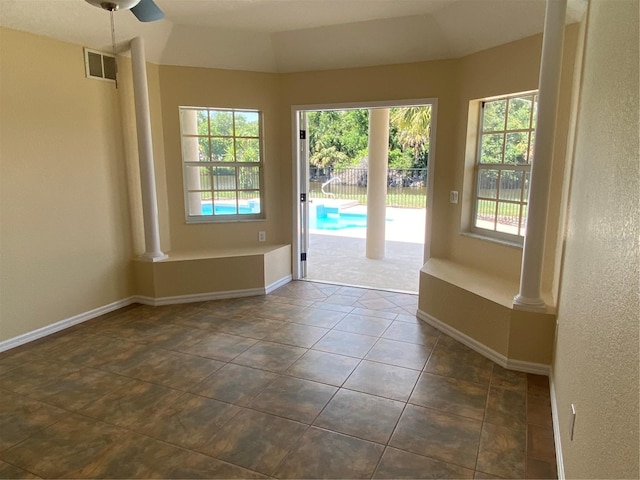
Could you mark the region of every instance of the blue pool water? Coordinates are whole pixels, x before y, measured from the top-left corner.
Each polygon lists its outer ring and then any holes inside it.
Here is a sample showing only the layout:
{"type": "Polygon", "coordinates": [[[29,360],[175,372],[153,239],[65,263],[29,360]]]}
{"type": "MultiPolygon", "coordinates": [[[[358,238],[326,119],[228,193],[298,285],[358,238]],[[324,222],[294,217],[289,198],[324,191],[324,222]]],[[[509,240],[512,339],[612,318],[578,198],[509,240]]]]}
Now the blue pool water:
{"type": "MultiPolygon", "coordinates": [[[[236,212],[235,205],[227,204],[215,204],[215,215],[227,215],[244,214],[259,213],[259,206],[251,202],[247,205],[241,204],[239,207],[239,212],[236,212]]],[[[202,215],[213,215],[213,205],[210,203],[202,203],[201,208],[202,215]]]]}
{"type": "Polygon", "coordinates": [[[309,229],[328,230],[340,230],[356,228],[365,228],[367,223],[367,218],[366,214],[345,213],[329,213],[320,217],[313,215],[310,217],[309,224],[309,229]]]}
{"type": "MultiPolygon", "coordinates": [[[[310,210],[309,229],[334,231],[363,228],[367,227],[367,217],[366,213],[346,213],[342,211],[337,207],[326,206],[321,204],[310,210]]],[[[387,223],[392,220],[386,219],[387,223]]]]}

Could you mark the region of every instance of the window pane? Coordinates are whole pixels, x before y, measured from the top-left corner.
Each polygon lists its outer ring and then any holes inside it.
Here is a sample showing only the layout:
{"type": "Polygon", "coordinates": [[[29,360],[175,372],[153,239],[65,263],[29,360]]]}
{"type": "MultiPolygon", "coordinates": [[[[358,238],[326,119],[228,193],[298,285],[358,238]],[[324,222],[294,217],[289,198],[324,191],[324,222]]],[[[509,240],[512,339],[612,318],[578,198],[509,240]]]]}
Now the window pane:
{"type": "Polygon", "coordinates": [[[524,189],[523,202],[526,203],[528,202],[529,193],[530,177],[530,172],[525,172],[524,189]]]}
{"type": "Polygon", "coordinates": [[[256,190],[252,191],[238,191],[239,205],[239,214],[258,214],[261,212],[260,208],[260,196],[259,191],[256,190]]]}
{"type": "Polygon", "coordinates": [[[188,198],[188,214],[192,216],[209,215],[213,215],[213,212],[210,192],[191,192],[187,194],[188,198]]]}
{"type": "Polygon", "coordinates": [[[528,147],[528,134],[524,132],[506,133],[506,143],[504,163],[515,164],[522,164],[526,163],[526,158],[528,147]]]}
{"type": "Polygon", "coordinates": [[[182,108],[180,112],[181,114],[181,126],[183,135],[208,135],[208,114],[207,110],[187,109],[182,108]]]}
{"type": "Polygon", "coordinates": [[[211,110],[209,114],[211,129],[211,136],[233,136],[233,116],[232,112],[228,111],[223,111],[211,110]]]}
{"type": "Polygon", "coordinates": [[[238,189],[243,190],[255,190],[260,188],[259,179],[259,167],[246,167],[238,167],[238,189]]]}
{"type": "Polygon", "coordinates": [[[235,129],[236,127],[235,134],[236,136],[240,136],[259,137],[259,116],[258,112],[235,112],[235,122],[236,120],[235,129]]]}
{"type": "Polygon", "coordinates": [[[496,202],[488,200],[478,200],[477,203],[476,217],[475,226],[481,228],[492,230],[495,230],[496,212],[496,202]]]}
{"type": "Polygon", "coordinates": [[[507,130],[515,130],[530,129],[531,101],[531,97],[523,97],[521,98],[513,98],[509,100],[507,126],[507,130]]]}
{"type": "Polygon", "coordinates": [[[508,170],[502,170],[500,177],[500,185],[499,198],[502,200],[520,201],[522,189],[522,176],[523,172],[508,170]]]}
{"type": "Polygon", "coordinates": [[[529,154],[527,160],[528,163],[532,163],[534,155],[534,148],[535,136],[536,132],[532,131],[530,136],[529,149],[529,154]]]}
{"type": "Polygon", "coordinates": [[[235,167],[214,167],[213,172],[214,190],[218,191],[223,190],[235,190],[236,188],[235,167]]]}
{"type": "Polygon", "coordinates": [[[520,230],[519,234],[523,236],[524,236],[526,232],[526,228],[527,212],[528,208],[527,205],[523,205],[522,208],[522,213],[520,225],[520,230]]]}
{"type": "Polygon", "coordinates": [[[231,162],[235,161],[234,152],[234,146],[232,138],[211,138],[212,157],[212,161],[217,162],[231,162]]]}
{"type": "Polygon", "coordinates": [[[477,196],[480,197],[493,199],[497,198],[497,183],[499,174],[498,170],[489,170],[481,169],[478,174],[477,196]]]}
{"type": "MultiPolygon", "coordinates": [[[[211,161],[211,157],[210,154],[211,150],[208,137],[197,137],[198,145],[198,157],[196,161],[211,161]]],[[[183,140],[188,140],[188,137],[183,140]]],[[[189,144],[186,145],[189,146],[189,144]]]]}
{"type": "Polygon", "coordinates": [[[236,139],[236,162],[247,162],[258,163],[260,160],[260,152],[259,148],[260,144],[259,139],[236,139]]]}
{"type": "Polygon", "coordinates": [[[518,234],[519,219],[520,205],[518,204],[498,202],[498,215],[496,227],[496,230],[500,232],[516,235],[518,234]]]}
{"type": "Polygon", "coordinates": [[[485,102],[483,110],[483,132],[496,131],[500,131],[504,130],[505,126],[506,100],[499,100],[495,101],[485,102]]]}
{"type": "Polygon", "coordinates": [[[214,197],[214,209],[215,215],[237,215],[237,207],[236,192],[215,192],[214,197]]]}
{"type": "Polygon", "coordinates": [[[201,167],[187,166],[185,172],[186,177],[185,181],[188,191],[205,190],[211,190],[211,184],[210,167],[201,167]]]}
{"type": "Polygon", "coordinates": [[[503,146],[504,138],[504,134],[488,134],[482,136],[481,143],[482,141],[479,163],[502,163],[503,146]]]}
{"type": "Polygon", "coordinates": [[[208,141],[206,138],[190,137],[183,137],[182,140],[183,160],[186,162],[198,162],[204,160],[204,156],[206,151],[208,151],[208,141]],[[206,143],[201,146],[201,140],[204,140],[206,143]]]}

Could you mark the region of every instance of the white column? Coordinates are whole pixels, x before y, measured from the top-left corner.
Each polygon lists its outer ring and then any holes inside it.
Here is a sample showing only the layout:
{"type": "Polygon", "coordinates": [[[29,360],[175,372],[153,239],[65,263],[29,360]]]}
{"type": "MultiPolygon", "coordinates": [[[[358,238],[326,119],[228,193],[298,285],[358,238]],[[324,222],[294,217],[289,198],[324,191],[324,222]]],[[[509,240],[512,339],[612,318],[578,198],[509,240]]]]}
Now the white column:
{"type": "Polygon", "coordinates": [[[388,159],[389,133],[389,109],[369,109],[368,159],[367,192],[367,220],[366,243],[366,257],[372,259],[383,259],[385,254],[385,227],[388,159]]]}
{"type": "Polygon", "coordinates": [[[539,310],[545,309],[545,303],[541,295],[542,272],[549,197],[549,192],[560,82],[565,21],[567,0],[547,0],[540,71],[536,135],[534,147],[534,158],[531,171],[527,218],[519,292],[514,299],[514,306],[526,309],[539,310]]]}
{"type": "Polygon", "coordinates": [[[156,190],[150,115],[144,45],[143,38],[136,37],[131,42],[132,69],[139,159],[141,182],[142,200],[145,240],[145,252],[140,258],[150,261],[158,261],[168,257],[161,250],[160,241],[156,190]]]}
{"type": "MultiPolygon", "coordinates": [[[[197,137],[182,137],[184,161],[195,162],[199,162],[199,145],[197,137]]],[[[192,134],[197,134],[197,110],[182,110],[182,119],[184,132],[192,134]]],[[[201,186],[200,169],[193,167],[186,170],[186,181],[188,190],[200,190],[201,186]]],[[[202,208],[201,193],[192,193],[188,195],[188,209],[190,215],[202,215],[202,208]]]]}

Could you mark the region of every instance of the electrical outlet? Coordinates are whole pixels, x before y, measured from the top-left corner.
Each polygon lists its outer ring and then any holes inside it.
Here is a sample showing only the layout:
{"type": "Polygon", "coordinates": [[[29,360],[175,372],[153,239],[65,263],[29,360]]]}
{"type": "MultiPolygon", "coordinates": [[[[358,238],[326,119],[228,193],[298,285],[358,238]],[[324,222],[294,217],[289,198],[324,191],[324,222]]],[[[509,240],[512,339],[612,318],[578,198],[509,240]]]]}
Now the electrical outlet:
{"type": "Polygon", "coordinates": [[[450,191],[450,203],[455,204],[459,203],[458,202],[458,191],[450,191]]]}
{"type": "Polygon", "coordinates": [[[261,242],[265,242],[266,240],[266,232],[264,231],[259,231],[258,234],[258,241],[261,242]]]}

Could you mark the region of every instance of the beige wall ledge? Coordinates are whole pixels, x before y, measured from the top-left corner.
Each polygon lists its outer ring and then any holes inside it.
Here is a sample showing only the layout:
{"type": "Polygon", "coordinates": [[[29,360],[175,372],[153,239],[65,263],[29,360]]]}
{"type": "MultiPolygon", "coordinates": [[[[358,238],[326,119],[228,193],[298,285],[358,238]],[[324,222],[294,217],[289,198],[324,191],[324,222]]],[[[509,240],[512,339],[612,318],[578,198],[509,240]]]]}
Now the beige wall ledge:
{"type": "Polygon", "coordinates": [[[253,247],[203,250],[179,252],[169,252],[168,258],[157,262],[150,262],[140,259],[133,260],[136,294],[153,304],[182,303],[267,293],[277,286],[288,282],[291,278],[291,245],[266,245],[253,247]]]}
{"type": "Polygon", "coordinates": [[[513,308],[513,298],[518,290],[518,282],[508,280],[443,259],[431,258],[421,270],[418,316],[470,347],[507,368],[541,374],[548,374],[551,361],[555,331],[555,309],[549,302],[550,294],[546,294],[547,312],[530,312],[513,308]]]}

